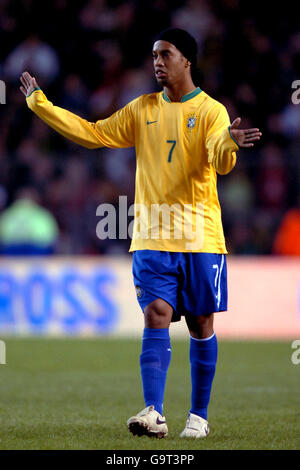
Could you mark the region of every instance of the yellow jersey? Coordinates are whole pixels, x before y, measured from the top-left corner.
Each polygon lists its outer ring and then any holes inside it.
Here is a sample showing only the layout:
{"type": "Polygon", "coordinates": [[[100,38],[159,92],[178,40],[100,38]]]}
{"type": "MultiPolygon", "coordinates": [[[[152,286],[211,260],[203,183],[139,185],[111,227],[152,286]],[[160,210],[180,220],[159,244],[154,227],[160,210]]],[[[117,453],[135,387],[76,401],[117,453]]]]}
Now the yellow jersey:
{"type": "Polygon", "coordinates": [[[232,170],[236,161],[236,151],[239,147],[230,134],[230,121],[225,107],[198,87],[183,97],[180,102],[172,102],[164,92],[143,95],[132,101],[109,117],[92,123],[64,109],[53,105],[38,87],[27,98],[27,103],[30,109],[55,130],[69,139],[88,148],[108,147],[113,148],[136,147],[136,185],[134,209],[134,223],[130,251],[145,249],[178,252],[227,253],[223,231],[220,206],[217,191],[217,173],[226,174],[232,170]]]}

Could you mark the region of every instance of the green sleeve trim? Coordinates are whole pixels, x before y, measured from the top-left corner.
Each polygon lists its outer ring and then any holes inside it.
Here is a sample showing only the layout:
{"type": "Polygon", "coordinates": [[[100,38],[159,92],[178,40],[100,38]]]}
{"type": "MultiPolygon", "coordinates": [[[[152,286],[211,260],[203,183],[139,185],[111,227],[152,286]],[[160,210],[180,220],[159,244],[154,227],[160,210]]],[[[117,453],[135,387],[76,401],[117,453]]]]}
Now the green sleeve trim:
{"type": "Polygon", "coordinates": [[[39,86],[35,88],[34,89],[30,94],[26,96],[26,98],[30,97],[32,93],[38,90],[42,90],[41,89],[39,86]]]}
{"type": "Polygon", "coordinates": [[[228,126],[228,130],[231,138],[236,144],[238,147],[239,148],[240,148],[237,142],[233,137],[230,130],[230,126],[228,126]]]}

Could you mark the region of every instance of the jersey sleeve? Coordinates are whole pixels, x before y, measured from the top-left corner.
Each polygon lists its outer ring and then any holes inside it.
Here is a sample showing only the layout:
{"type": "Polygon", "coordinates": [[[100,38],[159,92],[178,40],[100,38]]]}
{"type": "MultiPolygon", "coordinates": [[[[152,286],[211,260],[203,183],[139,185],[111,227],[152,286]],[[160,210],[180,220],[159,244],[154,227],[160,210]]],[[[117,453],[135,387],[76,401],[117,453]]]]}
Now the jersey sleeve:
{"type": "Polygon", "coordinates": [[[230,133],[230,122],[228,114],[225,107],[220,102],[209,111],[207,119],[207,126],[206,145],[208,156],[208,160],[219,174],[224,175],[230,172],[236,164],[236,151],[240,148],[233,139],[230,133]]]}
{"type": "Polygon", "coordinates": [[[95,122],[90,122],[69,111],[54,105],[50,102],[42,91],[38,88],[33,91],[26,99],[28,107],[47,124],[60,134],[72,141],[90,149],[102,147],[117,148],[125,148],[135,146],[135,118],[134,114],[137,100],[133,101],[106,119],[95,122]]]}

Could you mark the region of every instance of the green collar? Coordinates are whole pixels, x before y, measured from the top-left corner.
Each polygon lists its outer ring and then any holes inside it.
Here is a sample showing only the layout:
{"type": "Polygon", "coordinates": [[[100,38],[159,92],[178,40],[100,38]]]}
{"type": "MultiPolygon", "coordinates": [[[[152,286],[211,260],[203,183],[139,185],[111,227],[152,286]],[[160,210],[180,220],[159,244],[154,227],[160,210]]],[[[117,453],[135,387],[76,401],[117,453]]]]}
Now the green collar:
{"type": "MultiPolygon", "coordinates": [[[[188,93],[182,97],[181,101],[182,103],[187,101],[193,98],[197,95],[203,91],[199,88],[201,87],[197,87],[196,89],[189,93],[188,93]]],[[[171,101],[167,95],[163,91],[163,96],[164,100],[170,103],[171,103],[171,101]]]]}

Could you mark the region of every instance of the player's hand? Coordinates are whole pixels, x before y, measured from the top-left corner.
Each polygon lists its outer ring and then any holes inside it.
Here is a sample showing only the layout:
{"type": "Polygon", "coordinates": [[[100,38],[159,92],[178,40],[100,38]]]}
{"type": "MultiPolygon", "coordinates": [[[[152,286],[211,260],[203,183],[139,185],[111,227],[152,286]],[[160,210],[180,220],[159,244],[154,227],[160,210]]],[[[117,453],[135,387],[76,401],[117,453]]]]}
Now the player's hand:
{"type": "Polygon", "coordinates": [[[241,117],[237,117],[233,122],[230,127],[230,131],[231,135],[240,147],[252,147],[254,146],[254,142],[259,140],[262,134],[258,128],[244,129],[238,129],[239,126],[241,122],[241,117]]]}
{"type": "Polygon", "coordinates": [[[28,72],[23,72],[21,77],[20,78],[22,85],[21,87],[20,85],[20,89],[25,96],[29,96],[36,87],[38,87],[38,85],[35,78],[31,76],[28,72]]]}

